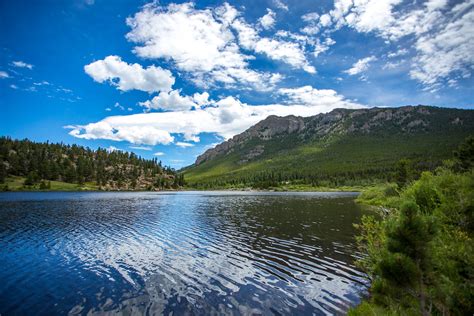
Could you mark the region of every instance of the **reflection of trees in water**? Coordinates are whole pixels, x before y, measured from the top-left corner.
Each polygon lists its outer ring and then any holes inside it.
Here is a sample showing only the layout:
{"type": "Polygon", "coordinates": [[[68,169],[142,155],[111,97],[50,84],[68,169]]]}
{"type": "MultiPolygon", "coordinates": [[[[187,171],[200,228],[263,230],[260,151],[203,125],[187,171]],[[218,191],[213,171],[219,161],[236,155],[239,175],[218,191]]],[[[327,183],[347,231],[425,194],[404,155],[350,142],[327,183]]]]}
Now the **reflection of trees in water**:
{"type": "Polygon", "coordinates": [[[229,201],[227,197],[220,197],[217,206],[207,208],[206,219],[214,217],[225,218],[224,224],[231,227],[230,231],[236,231],[240,233],[245,233],[257,251],[266,244],[266,240],[270,237],[281,240],[292,241],[296,244],[311,245],[316,246],[323,255],[331,254],[337,256],[339,246],[347,247],[354,242],[353,236],[355,232],[353,224],[359,222],[361,211],[351,198],[325,198],[282,196],[240,196],[229,201]]]}

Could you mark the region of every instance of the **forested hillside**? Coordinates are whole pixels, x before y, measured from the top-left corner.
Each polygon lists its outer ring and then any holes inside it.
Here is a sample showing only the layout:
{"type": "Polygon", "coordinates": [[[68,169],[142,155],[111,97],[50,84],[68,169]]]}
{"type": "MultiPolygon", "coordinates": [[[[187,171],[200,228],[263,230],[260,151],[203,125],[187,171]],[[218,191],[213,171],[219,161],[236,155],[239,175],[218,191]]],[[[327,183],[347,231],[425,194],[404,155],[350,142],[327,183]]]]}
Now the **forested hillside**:
{"type": "Polygon", "coordinates": [[[106,190],[151,190],[183,186],[183,178],[172,169],[164,166],[157,159],[147,160],[142,158],[133,153],[118,151],[109,151],[100,148],[95,150],[80,146],[74,145],[43,143],[38,143],[27,140],[13,140],[7,137],[0,137],[0,183],[6,183],[13,178],[22,180],[22,184],[25,189],[34,188],[49,189],[52,181],[58,181],[96,188],[106,190]]]}
{"type": "Polygon", "coordinates": [[[337,109],[328,113],[305,118],[293,116],[281,117],[271,116],[231,139],[220,144],[198,157],[195,164],[184,170],[186,181],[195,188],[238,187],[250,187],[265,188],[286,185],[326,186],[335,187],[346,185],[365,185],[376,182],[395,181],[396,173],[400,167],[416,170],[419,175],[424,170],[434,170],[445,159],[450,157],[453,150],[468,136],[474,133],[474,111],[423,106],[408,106],[397,108],[377,108],[353,110],[345,109],[337,109]]]}

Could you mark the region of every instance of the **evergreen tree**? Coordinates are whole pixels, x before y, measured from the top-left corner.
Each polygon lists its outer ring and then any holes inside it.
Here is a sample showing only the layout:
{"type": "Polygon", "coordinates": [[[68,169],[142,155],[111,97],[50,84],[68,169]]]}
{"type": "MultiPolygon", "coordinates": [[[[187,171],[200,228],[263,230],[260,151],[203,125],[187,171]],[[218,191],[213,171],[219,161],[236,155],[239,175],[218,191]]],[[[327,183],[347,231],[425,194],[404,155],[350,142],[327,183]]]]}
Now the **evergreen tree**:
{"type": "Polygon", "coordinates": [[[38,177],[36,171],[30,171],[27,176],[24,182],[24,185],[27,186],[31,186],[35,184],[38,180],[38,177]]]}
{"type": "Polygon", "coordinates": [[[0,183],[4,183],[7,176],[7,170],[5,165],[1,160],[0,163],[0,183]]]}
{"type": "Polygon", "coordinates": [[[40,188],[40,190],[44,190],[48,189],[48,187],[45,181],[44,180],[40,182],[39,190],[40,188]]]}
{"type": "Polygon", "coordinates": [[[471,136],[466,139],[464,143],[461,144],[456,152],[454,153],[456,166],[458,170],[462,171],[466,171],[474,167],[474,136],[471,136]]]}
{"type": "Polygon", "coordinates": [[[433,265],[429,255],[430,243],[433,238],[434,234],[433,224],[428,217],[422,215],[418,206],[414,201],[408,201],[401,206],[399,218],[390,223],[387,228],[387,235],[386,252],[382,259],[379,263],[377,268],[380,272],[381,276],[381,282],[386,281],[385,285],[392,287],[391,292],[408,293],[419,300],[420,310],[423,315],[428,315],[426,285],[428,281],[430,271],[433,265]]]}
{"type": "Polygon", "coordinates": [[[411,179],[412,173],[412,163],[410,160],[406,159],[402,159],[397,163],[395,173],[395,179],[397,184],[400,189],[404,187],[411,179]]]}

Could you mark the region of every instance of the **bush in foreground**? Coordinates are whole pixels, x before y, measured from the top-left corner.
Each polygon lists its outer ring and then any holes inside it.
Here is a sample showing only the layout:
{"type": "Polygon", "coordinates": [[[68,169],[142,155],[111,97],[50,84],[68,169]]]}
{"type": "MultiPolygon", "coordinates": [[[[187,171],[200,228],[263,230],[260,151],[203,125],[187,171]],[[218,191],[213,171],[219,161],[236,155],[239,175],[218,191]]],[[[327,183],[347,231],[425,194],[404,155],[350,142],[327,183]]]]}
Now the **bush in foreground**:
{"type": "MultiPolygon", "coordinates": [[[[386,188],[374,189],[361,197],[362,202],[368,201],[373,205],[391,208],[391,212],[380,221],[370,216],[364,217],[359,227],[362,234],[357,238],[360,249],[368,255],[357,263],[368,275],[372,282],[370,290],[370,299],[348,313],[352,315],[472,315],[474,311],[474,172],[470,164],[458,160],[438,169],[434,173],[426,172],[417,180],[400,190],[399,197],[388,197],[386,188]],[[470,170],[464,167],[470,165],[470,170]]],[[[467,153],[469,148],[464,147],[463,159],[473,160],[467,153]]]]}

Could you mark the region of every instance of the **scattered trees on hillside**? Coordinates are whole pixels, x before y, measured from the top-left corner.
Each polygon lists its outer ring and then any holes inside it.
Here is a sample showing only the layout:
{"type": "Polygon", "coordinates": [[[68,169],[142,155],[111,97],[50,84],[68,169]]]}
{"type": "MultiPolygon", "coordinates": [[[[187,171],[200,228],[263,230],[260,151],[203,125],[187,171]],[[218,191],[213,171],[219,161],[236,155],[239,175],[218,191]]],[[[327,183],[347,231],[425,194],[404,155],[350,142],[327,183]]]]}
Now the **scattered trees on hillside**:
{"type": "Polygon", "coordinates": [[[184,178],[169,167],[163,166],[161,162],[156,159],[148,160],[140,157],[133,153],[118,151],[111,152],[101,148],[94,150],[80,146],[74,145],[43,143],[38,143],[27,140],[13,140],[7,137],[0,137],[0,183],[4,182],[7,176],[18,176],[25,177],[24,186],[30,186],[38,184],[47,188],[49,181],[62,181],[82,185],[86,183],[94,183],[100,187],[114,189],[176,188],[184,185],[184,178]]]}

